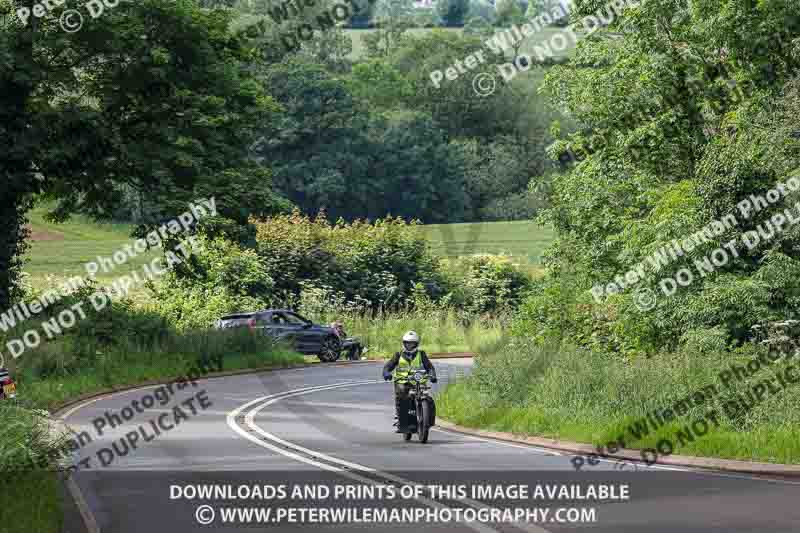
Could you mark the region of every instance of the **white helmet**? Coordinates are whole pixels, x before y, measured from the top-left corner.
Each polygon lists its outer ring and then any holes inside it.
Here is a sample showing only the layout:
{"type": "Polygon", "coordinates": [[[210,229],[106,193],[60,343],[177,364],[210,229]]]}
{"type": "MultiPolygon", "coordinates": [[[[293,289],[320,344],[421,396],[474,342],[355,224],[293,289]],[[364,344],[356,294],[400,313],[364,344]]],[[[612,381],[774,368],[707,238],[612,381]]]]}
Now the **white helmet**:
{"type": "Polygon", "coordinates": [[[417,350],[420,342],[420,338],[418,334],[414,331],[408,331],[403,335],[402,340],[403,346],[405,351],[409,353],[415,353],[417,350]]]}

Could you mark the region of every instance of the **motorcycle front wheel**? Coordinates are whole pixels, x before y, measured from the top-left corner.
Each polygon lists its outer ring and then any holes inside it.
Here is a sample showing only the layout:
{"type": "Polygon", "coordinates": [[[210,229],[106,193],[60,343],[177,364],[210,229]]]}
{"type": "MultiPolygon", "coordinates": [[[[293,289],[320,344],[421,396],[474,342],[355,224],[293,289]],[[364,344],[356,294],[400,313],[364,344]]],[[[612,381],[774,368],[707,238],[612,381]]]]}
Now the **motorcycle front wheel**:
{"type": "Polygon", "coordinates": [[[429,431],[430,411],[431,407],[428,401],[423,400],[418,405],[417,419],[418,423],[418,435],[420,443],[425,443],[428,441],[429,431]]]}

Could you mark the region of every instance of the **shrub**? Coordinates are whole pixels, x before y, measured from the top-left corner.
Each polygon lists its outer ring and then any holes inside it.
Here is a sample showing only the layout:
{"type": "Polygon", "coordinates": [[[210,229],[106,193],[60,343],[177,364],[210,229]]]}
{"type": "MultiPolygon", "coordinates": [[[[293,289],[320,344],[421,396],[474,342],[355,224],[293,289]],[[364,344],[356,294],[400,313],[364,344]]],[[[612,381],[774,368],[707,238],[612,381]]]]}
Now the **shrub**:
{"type": "Polygon", "coordinates": [[[479,214],[480,220],[487,221],[530,220],[535,218],[543,202],[528,191],[526,190],[491,200],[486,206],[480,209],[479,214]]]}
{"type": "Polygon", "coordinates": [[[54,437],[50,432],[45,412],[30,410],[15,405],[8,401],[0,402],[0,427],[3,431],[3,437],[0,441],[0,472],[19,470],[49,470],[57,467],[60,455],[58,451],[66,442],[65,437],[54,437]]]}
{"type": "Polygon", "coordinates": [[[515,309],[524,298],[532,286],[532,280],[513,264],[510,257],[497,255],[477,255],[459,259],[453,263],[450,282],[454,292],[454,301],[467,311],[474,314],[495,313],[515,309]]]}
{"type": "Polygon", "coordinates": [[[390,302],[400,304],[407,302],[416,283],[421,283],[428,295],[437,298],[444,293],[443,279],[426,240],[416,228],[416,222],[408,223],[399,218],[380,219],[372,223],[360,219],[348,224],[341,220],[334,224],[329,223],[321,212],[314,220],[296,211],[290,215],[274,217],[255,222],[257,229],[258,255],[267,272],[275,281],[275,292],[285,299],[297,298],[310,283],[317,287],[341,293],[345,301],[364,301],[374,310],[390,302]]]}
{"type": "Polygon", "coordinates": [[[179,331],[209,327],[222,316],[231,312],[262,309],[275,299],[273,279],[256,253],[220,237],[215,238],[199,237],[199,247],[190,263],[185,263],[185,272],[179,273],[172,271],[150,286],[153,296],[150,308],[161,316],[179,331]]]}

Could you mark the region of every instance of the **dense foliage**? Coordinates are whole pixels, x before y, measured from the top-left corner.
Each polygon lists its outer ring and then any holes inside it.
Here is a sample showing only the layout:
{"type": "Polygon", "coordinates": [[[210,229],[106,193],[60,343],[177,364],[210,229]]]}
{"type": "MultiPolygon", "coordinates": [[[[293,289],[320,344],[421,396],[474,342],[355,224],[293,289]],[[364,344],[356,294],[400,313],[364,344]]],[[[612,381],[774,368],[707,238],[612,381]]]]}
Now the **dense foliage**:
{"type": "Polygon", "coordinates": [[[230,27],[235,14],[224,10],[204,10],[191,0],[123,2],[97,18],[84,17],[82,30],[70,33],[59,28],[59,18],[66,9],[83,8],[72,1],[56,6],[45,18],[32,16],[26,25],[16,15],[17,2],[1,1],[0,60],[0,142],[8,148],[0,158],[3,227],[8,228],[0,250],[3,277],[0,281],[0,308],[5,308],[13,295],[19,258],[24,248],[24,215],[35,195],[45,193],[58,200],[53,216],[60,219],[78,211],[109,218],[129,190],[146,197],[148,215],[142,229],[184,211],[188,201],[215,195],[222,215],[244,223],[251,214],[271,214],[286,206],[273,192],[268,171],[248,159],[254,124],[267,120],[276,107],[245,67],[251,56],[246,38],[234,36],[230,27]]]}
{"type": "MultiPolygon", "coordinates": [[[[520,329],[542,336],[567,336],[591,348],[628,354],[651,353],[684,345],[737,346],[751,337],[751,326],[762,320],[795,317],[799,311],[798,227],[786,223],[784,231],[752,248],[743,244],[742,235],[759,227],[798,201],[796,193],[745,218],[736,204],[786,181],[800,165],[797,116],[800,32],[800,5],[793,1],[749,2],[738,0],[684,3],[654,0],[626,10],[610,29],[580,43],[575,60],[553,69],[545,81],[549,97],[577,122],[579,131],[562,137],[552,148],[555,155],[570,151],[581,155],[570,171],[553,178],[552,206],[543,218],[558,230],[558,241],[549,253],[549,275],[540,292],[527,302],[520,329]],[[658,269],[646,258],[676,239],[680,241],[731,213],[738,222],[658,269]],[[608,294],[608,284],[643,262],[645,279],[615,294],[608,294]],[[734,239],[736,255],[727,248],[728,260],[703,273],[696,264],[734,239]],[[682,267],[693,273],[693,282],[674,291],[662,291],[661,278],[674,277],[682,267]],[[589,291],[596,285],[602,286],[598,300],[589,291]]],[[[599,2],[581,2],[584,15],[601,6],[599,2]]]]}
{"type": "MultiPolygon", "coordinates": [[[[80,31],[63,31],[58,20],[67,9],[84,9],[77,0],[68,0],[25,24],[16,14],[24,2],[0,0],[0,142],[9,149],[0,158],[0,172],[6,177],[0,185],[0,220],[8,230],[0,243],[0,309],[19,298],[17,278],[26,244],[25,213],[43,195],[55,201],[52,216],[59,220],[79,211],[100,218],[121,217],[141,224],[139,234],[184,210],[188,201],[215,195],[221,213],[217,226],[240,226],[245,243],[248,218],[290,211],[292,203],[310,216],[325,208],[331,220],[400,216],[433,223],[503,218],[506,204],[511,217],[531,217],[542,202],[530,201],[528,182],[550,165],[543,149],[549,141],[548,116],[537,94],[501,86],[493,99],[475,95],[469,75],[438,89],[430,82],[430,71],[444,69],[484,46],[478,37],[453,33],[411,34],[412,26],[437,24],[435,10],[413,10],[411,2],[363,1],[349,6],[351,19],[376,25],[361,57],[353,55],[353,40],[332,17],[335,1],[318,2],[297,12],[263,2],[211,2],[151,0],[117,5],[96,17],[85,17],[80,31]],[[492,170],[502,186],[486,187],[488,161],[493,158],[504,168],[492,170]],[[521,165],[514,156],[527,153],[521,165]]],[[[449,0],[439,4],[444,23],[460,25],[474,5],[466,0],[449,0]]],[[[489,73],[506,58],[491,55],[479,70],[489,73]]],[[[513,3],[507,8],[518,17],[513,3]]]]}
{"type": "Polygon", "coordinates": [[[402,218],[385,218],[370,222],[362,220],[332,223],[322,214],[312,218],[297,212],[253,221],[256,231],[255,244],[251,249],[221,237],[202,237],[194,262],[184,270],[171,272],[152,286],[154,292],[153,307],[171,325],[183,330],[207,327],[224,314],[273,306],[303,308],[313,307],[314,315],[347,309],[368,313],[452,308],[466,317],[503,314],[515,309],[531,285],[530,278],[507,258],[500,256],[476,256],[448,262],[435,257],[417,223],[406,223],[402,218]]]}

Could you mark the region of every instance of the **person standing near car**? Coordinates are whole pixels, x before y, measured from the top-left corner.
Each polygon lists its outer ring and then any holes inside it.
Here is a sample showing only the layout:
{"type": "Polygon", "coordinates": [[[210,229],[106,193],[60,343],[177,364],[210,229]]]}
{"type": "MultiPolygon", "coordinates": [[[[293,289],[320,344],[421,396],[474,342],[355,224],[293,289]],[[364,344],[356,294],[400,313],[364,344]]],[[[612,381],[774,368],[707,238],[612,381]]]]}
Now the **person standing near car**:
{"type": "Polygon", "coordinates": [[[346,351],[348,360],[360,360],[363,348],[360,342],[354,338],[348,338],[343,328],[343,322],[337,320],[330,325],[333,330],[335,335],[340,339],[343,351],[346,351]]]}
{"type": "Polygon", "coordinates": [[[387,381],[394,377],[394,384],[395,402],[397,422],[395,424],[398,428],[396,433],[408,433],[407,416],[401,416],[402,406],[407,404],[409,392],[408,376],[415,371],[424,369],[428,374],[432,383],[437,383],[437,376],[433,365],[425,352],[418,349],[420,344],[420,336],[414,331],[407,331],[402,338],[403,350],[395,353],[393,357],[386,363],[383,369],[383,378],[387,381]]]}

